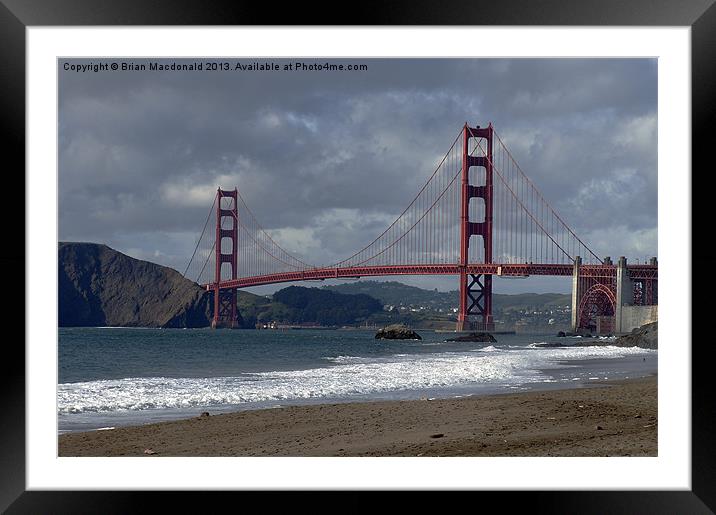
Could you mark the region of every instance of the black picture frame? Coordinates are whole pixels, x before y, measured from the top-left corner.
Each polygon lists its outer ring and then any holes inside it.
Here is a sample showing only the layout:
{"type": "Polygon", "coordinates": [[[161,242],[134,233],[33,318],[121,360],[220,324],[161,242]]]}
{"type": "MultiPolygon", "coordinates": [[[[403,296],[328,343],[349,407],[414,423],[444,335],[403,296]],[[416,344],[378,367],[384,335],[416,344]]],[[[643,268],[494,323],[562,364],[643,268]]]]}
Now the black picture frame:
{"type": "MultiPolygon", "coordinates": [[[[25,265],[25,226],[16,222],[20,212],[24,213],[26,194],[24,177],[25,157],[25,29],[32,26],[199,25],[420,25],[683,26],[691,26],[692,136],[692,169],[705,164],[711,145],[708,128],[716,119],[716,0],[591,0],[491,1],[463,0],[446,3],[421,0],[352,3],[349,10],[339,3],[283,3],[280,8],[268,2],[158,0],[154,2],[128,0],[120,2],[103,0],[0,0],[0,71],[3,162],[11,157],[15,167],[6,169],[5,179],[15,181],[12,198],[19,202],[4,201],[6,228],[18,232],[10,236],[14,250],[0,257],[7,274],[6,291],[25,291],[18,269],[30,274],[25,265]]],[[[709,360],[709,341],[685,337],[697,342],[692,347],[692,490],[680,491],[485,492],[480,494],[497,499],[503,507],[513,507],[517,503],[529,503],[531,512],[596,513],[712,513],[716,508],[716,460],[712,429],[715,425],[713,387],[708,380],[713,360],[709,360]]],[[[0,509],[9,513],[127,513],[146,510],[148,500],[166,499],[166,493],[130,492],[25,491],[25,355],[18,338],[5,338],[0,434],[0,509]]],[[[713,202],[706,187],[692,188],[692,242],[697,243],[698,228],[708,229],[709,222],[705,210],[713,202]]],[[[699,250],[684,249],[685,259],[691,259],[693,270],[702,269],[716,262],[716,252],[703,243],[699,250]]],[[[206,493],[190,500],[184,491],[171,495],[186,509],[207,509],[206,493]]],[[[708,320],[709,303],[692,299],[692,320],[708,320]]],[[[54,266],[54,257],[48,256],[48,266],[54,266]]],[[[674,180],[690,180],[678,173],[674,180]]]]}

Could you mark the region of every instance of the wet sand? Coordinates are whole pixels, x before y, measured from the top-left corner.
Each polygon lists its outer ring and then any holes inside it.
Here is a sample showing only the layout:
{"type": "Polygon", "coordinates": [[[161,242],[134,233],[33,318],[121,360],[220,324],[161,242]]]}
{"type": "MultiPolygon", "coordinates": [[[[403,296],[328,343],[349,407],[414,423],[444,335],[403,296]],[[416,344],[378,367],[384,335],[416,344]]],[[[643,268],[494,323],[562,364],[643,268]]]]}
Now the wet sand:
{"type": "Polygon", "coordinates": [[[167,456],[551,456],[657,456],[657,377],[600,383],[581,388],[447,399],[352,403],[298,406],[215,415],[176,421],[59,436],[59,456],[145,456],[149,458],[167,456]]]}

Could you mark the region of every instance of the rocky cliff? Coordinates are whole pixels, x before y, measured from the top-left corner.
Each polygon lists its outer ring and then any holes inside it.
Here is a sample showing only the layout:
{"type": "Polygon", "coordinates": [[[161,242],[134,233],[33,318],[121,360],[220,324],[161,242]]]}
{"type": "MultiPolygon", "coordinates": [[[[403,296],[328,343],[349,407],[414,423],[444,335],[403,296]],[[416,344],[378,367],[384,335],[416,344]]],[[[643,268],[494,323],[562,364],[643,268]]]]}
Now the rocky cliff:
{"type": "Polygon", "coordinates": [[[658,349],[658,322],[654,322],[642,326],[638,328],[633,329],[631,333],[617,338],[613,343],[613,345],[624,347],[630,347],[635,346],[650,349],[658,349]]]}
{"type": "Polygon", "coordinates": [[[101,244],[60,242],[58,253],[59,326],[205,327],[209,325],[213,308],[210,293],[203,290],[200,286],[184,277],[173,269],[145,261],[137,260],[101,244]]]}

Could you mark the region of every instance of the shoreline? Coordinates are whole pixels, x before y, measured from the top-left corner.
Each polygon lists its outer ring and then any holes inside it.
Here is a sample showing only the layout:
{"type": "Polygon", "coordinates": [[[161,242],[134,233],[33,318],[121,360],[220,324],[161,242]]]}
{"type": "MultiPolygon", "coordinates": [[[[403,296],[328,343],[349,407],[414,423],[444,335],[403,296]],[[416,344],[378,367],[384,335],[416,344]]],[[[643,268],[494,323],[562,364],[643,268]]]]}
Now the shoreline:
{"type": "Polygon", "coordinates": [[[359,456],[657,456],[657,375],[642,378],[585,382],[582,387],[467,396],[459,398],[355,402],[301,405],[242,411],[97,431],[64,433],[58,436],[58,456],[67,456],[359,456]]]}

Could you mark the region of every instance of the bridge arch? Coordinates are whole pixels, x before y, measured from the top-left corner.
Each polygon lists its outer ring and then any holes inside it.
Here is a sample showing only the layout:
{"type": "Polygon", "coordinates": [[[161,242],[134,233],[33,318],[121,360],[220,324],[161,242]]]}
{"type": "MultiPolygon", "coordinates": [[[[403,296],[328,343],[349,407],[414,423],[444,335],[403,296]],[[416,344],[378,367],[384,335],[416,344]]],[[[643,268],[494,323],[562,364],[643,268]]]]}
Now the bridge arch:
{"type": "Polygon", "coordinates": [[[614,291],[608,286],[604,284],[598,283],[592,285],[585,291],[580,300],[579,307],[579,327],[594,331],[596,328],[596,321],[598,316],[614,316],[616,308],[616,296],[614,291]]]}

